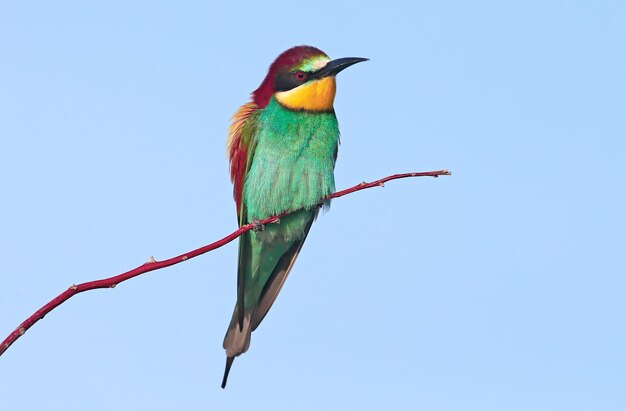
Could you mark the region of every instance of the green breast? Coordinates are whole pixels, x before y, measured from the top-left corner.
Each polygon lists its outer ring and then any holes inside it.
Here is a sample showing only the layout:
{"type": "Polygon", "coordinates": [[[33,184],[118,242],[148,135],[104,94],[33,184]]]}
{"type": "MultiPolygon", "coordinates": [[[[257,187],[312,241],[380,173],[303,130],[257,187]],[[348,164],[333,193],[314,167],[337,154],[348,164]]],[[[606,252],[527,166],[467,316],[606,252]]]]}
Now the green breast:
{"type": "Polygon", "coordinates": [[[339,139],[338,123],[334,112],[321,113],[294,111],[284,108],[273,98],[259,116],[255,139],[257,143],[253,160],[245,182],[243,196],[247,211],[248,221],[256,218],[261,219],[287,211],[313,208],[319,205],[319,200],[335,191],[333,171],[339,139]]]}

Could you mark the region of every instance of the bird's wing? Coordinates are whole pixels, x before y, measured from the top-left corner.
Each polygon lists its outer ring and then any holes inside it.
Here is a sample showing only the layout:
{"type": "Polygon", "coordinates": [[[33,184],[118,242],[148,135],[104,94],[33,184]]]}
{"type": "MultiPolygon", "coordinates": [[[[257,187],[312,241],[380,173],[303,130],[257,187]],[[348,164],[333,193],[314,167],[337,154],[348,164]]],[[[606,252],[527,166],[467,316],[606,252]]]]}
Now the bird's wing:
{"type": "Polygon", "coordinates": [[[254,156],[254,151],[256,147],[255,128],[256,130],[256,117],[259,111],[259,107],[253,102],[249,102],[240,107],[233,117],[233,121],[228,132],[228,140],[226,144],[226,150],[230,163],[230,178],[233,183],[233,193],[237,207],[237,216],[240,225],[248,223],[245,221],[245,211],[243,203],[243,187],[254,156]]]}
{"type": "MultiPolygon", "coordinates": [[[[230,173],[234,188],[234,198],[236,203],[239,226],[248,223],[245,206],[243,200],[243,192],[246,177],[253,159],[256,146],[256,135],[257,116],[259,112],[259,108],[253,101],[241,106],[233,117],[229,132],[227,143],[227,152],[230,162],[230,173]]],[[[239,250],[237,306],[241,307],[238,311],[238,321],[240,330],[243,330],[244,312],[245,274],[246,261],[250,258],[250,238],[249,233],[245,233],[240,237],[239,250]]]]}
{"type": "Polygon", "coordinates": [[[258,303],[253,312],[251,320],[251,331],[254,331],[260,324],[275,301],[302,247],[313,222],[317,214],[318,210],[303,210],[293,215],[282,218],[281,225],[289,224],[292,219],[302,219],[304,223],[302,236],[290,243],[288,247],[283,248],[279,250],[278,261],[266,283],[264,287],[258,303]]]}
{"type": "Polygon", "coordinates": [[[247,223],[245,220],[245,208],[243,202],[243,192],[245,179],[253,159],[256,146],[256,140],[255,136],[256,126],[256,118],[259,112],[259,108],[254,102],[250,102],[240,107],[233,117],[228,136],[227,145],[227,153],[230,163],[230,174],[234,187],[234,198],[237,206],[238,220],[240,225],[247,223]]]}

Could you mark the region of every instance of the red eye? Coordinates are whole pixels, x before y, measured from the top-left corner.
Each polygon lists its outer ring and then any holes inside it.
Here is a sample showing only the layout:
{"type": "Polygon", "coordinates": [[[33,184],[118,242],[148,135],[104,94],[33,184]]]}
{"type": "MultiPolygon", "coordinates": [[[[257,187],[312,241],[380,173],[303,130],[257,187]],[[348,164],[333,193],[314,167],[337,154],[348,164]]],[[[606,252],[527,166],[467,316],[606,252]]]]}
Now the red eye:
{"type": "Polygon", "coordinates": [[[300,71],[299,71],[295,73],[297,80],[304,80],[306,78],[306,74],[304,72],[300,71]]]}

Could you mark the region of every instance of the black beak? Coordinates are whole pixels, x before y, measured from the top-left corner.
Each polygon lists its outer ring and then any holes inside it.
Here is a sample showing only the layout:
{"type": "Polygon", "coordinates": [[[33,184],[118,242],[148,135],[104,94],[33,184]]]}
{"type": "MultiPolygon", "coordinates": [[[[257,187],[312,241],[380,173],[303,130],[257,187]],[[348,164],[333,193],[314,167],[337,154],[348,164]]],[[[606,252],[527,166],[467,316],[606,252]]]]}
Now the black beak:
{"type": "Polygon", "coordinates": [[[337,74],[346,68],[354,64],[365,61],[370,60],[366,58],[352,57],[348,57],[346,58],[341,58],[333,60],[328,63],[322,68],[317,71],[313,74],[313,78],[320,79],[326,77],[333,76],[337,74]]]}

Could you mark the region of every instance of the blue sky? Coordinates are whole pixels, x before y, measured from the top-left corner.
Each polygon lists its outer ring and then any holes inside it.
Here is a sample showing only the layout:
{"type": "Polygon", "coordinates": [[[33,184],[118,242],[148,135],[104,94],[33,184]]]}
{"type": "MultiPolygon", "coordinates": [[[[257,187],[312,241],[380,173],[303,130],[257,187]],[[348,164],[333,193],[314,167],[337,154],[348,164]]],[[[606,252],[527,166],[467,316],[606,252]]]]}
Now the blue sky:
{"type": "Polygon", "coordinates": [[[340,74],[335,105],[343,137],[335,175],[338,189],[398,172],[451,169],[453,177],[406,180],[339,199],[318,219],[279,299],[253,338],[251,350],[235,362],[226,391],[219,388],[224,362],[221,343],[235,301],[236,243],[175,267],[147,274],[115,288],[78,295],[42,320],[0,358],[0,398],[5,409],[77,410],[340,409],[509,410],[622,410],[626,408],[626,264],[623,257],[626,201],[625,179],[626,7],[620,1],[428,2],[255,3],[163,2],[112,1],[106,2],[4,2],[0,7],[0,276],[0,334],[2,339],[32,312],[71,284],[111,276],[138,266],[152,256],[165,259],[216,240],[237,228],[224,148],[230,117],[262,80],[271,61],[285,49],[298,44],[316,45],[332,57],[361,56],[372,59],[340,74]]]}

